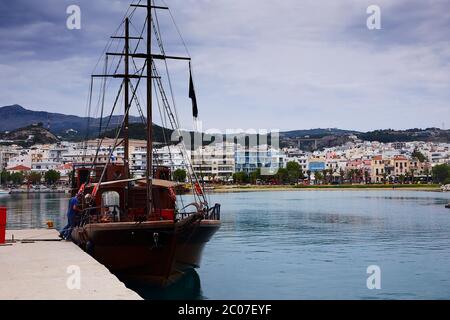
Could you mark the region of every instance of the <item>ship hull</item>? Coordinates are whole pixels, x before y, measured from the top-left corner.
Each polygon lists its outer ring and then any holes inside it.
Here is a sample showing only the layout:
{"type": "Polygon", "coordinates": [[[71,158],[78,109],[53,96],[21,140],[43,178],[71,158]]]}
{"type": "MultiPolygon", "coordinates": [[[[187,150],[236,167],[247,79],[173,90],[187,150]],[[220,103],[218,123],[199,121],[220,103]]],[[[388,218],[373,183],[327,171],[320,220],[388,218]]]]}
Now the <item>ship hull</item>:
{"type": "Polygon", "coordinates": [[[73,240],[117,276],[121,279],[152,283],[165,286],[175,281],[186,271],[200,266],[202,253],[205,245],[220,227],[220,221],[214,220],[202,220],[182,225],[171,221],[150,221],[139,223],[134,222],[91,224],[74,229],[72,236],[73,240]]]}

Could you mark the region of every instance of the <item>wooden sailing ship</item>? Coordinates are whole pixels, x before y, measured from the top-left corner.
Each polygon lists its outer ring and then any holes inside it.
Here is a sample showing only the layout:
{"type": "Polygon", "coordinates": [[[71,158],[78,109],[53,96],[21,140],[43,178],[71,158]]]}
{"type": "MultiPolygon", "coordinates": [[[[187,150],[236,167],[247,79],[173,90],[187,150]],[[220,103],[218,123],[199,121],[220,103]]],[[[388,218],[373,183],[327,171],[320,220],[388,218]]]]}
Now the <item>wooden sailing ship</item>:
{"type": "MultiPolygon", "coordinates": [[[[220,227],[220,204],[210,206],[187,156],[186,157],[186,169],[191,187],[190,203],[181,207],[176,192],[177,183],[171,181],[172,174],[169,167],[154,164],[152,123],[153,117],[153,90],[158,88],[165,112],[173,130],[179,130],[179,124],[163,91],[164,87],[155,60],[164,62],[170,59],[190,61],[189,57],[166,56],[161,39],[157,18],[157,10],[168,10],[167,7],[155,5],[152,0],[145,0],[131,5],[132,11],[121,21],[124,31],[123,35],[111,37],[116,41],[124,41],[123,52],[106,52],[105,74],[92,75],[92,82],[95,78],[110,79],[122,79],[118,96],[122,93],[124,97],[124,111],[123,122],[119,125],[114,143],[110,151],[109,160],[102,162],[98,161],[98,151],[93,161],[75,164],[72,176],[72,185],[73,195],[81,195],[81,214],[76,226],[72,232],[72,240],[80,246],[120,278],[164,284],[172,281],[189,269],[199,267],[204,246],[220,227]],[[146,117],[142,116],[146,129],[146,167],[144,176],[136,177],[130,172],[129,145],[129,115],[132,104],[140,106],[136,101],[138,87],[141,82],[146,82],[146,117]],[[145,9],[147,17],[140,36],[130,36],[130,17],[138,9],[145,9]],[[122,162],[112,161],[114,151],[120,145],[124,150],[122,162]],[[114,72],[109,74],[108,57],[120,59],[114,72]],[[154,36],[161,52],[157,54],[152,53],[152,40],[154,36]],[[146,41],[144,53],[137,53],[139,45],[146,41]],[[135,65],[138,60],[143,61],[140,68],[135,65]],[[124,73],[118,72],[120,66],[124,67],[124,73]],[[133,48],[132,41],[139,42],[133,48]],[[131,71],[133,65],[135,70],[131,71]]],[[[191,72],[189,96],[192,100],[194,116],[197,117],[197,106],[191,72]]],[[[103,140],[100,127],[99,149],[103,140]]]]}

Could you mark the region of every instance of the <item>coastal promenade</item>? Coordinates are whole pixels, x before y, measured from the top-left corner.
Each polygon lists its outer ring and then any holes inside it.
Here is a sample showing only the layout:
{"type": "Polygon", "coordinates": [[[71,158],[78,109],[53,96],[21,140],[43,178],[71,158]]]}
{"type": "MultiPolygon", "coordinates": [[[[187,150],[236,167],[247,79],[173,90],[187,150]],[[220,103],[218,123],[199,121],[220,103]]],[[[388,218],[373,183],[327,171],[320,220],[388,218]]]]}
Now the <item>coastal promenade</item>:
{"type": "Polygon", "coordinates": [[[442,192],[440,185],[366,185],[313,185],[307,186],[285,185],[247,185],[227,185],[229,186],[219,185],[208,190],[208,192],[217,193],[228,193],[251,192],[276,191],[380,191],[384,190],[409,191],[419,191],[442,192]]]}
{"type": "Polygon", "coordinates": [[[0,300],[141,300],[140,296],[128,288],[113,275],[102,265],[71,242],[60,241],[57,231],[52,229],[35,229],[31,230],[10,230],[6,232],[6,245],[0,245],[0,281],[2,290],[0,290],[0,300]]]}

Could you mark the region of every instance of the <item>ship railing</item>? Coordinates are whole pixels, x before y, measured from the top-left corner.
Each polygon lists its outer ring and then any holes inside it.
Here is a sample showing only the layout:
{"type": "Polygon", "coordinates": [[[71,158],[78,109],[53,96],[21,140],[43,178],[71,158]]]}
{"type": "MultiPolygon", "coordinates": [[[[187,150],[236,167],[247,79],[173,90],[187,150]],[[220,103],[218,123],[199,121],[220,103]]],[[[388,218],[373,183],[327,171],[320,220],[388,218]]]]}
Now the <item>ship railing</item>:
{"type": "Polygon", "coordinates": [[[213,207],[209,208],[206,212],[205,217],[206,220],[220,220],[221,205],[216,203],[213,207]]]}
{"type": "Polygon", "coordinates": [[[92,218],[96,216],[96,221],[100,222],[101,218],[101,216],[105,215],[105,212],[102,213],[102,209],[108,209],[108,215],[112,216],[112,221],[115,222],[120,221],[120,217],[122,212],[120,207],[117,205],[108,205],[110,206],[105,206],[89,207],[84,209],[81,215],[81,220],[80,218],[79,226],[83,226],[87,224],[92,222],[92,218]]]}
{"type": "Polygon", "coordinates": [[[201,211],[201,209],[198,203],[191,203],[182,208],[176,213],[176,217],[178,220],[182,220],[192,215],[201,211]],[[192,207],[192,210],[196,210],[194,211],[189,211],[188,213],[187,209],[192,207]]]}
{"type": "Polygon", "coordinates": [[[209,208],[204,208],[202,209],[198,203],[191,203],[180,210],[177,214],[177,218],[181,220],[186,218],[193,214],[200,213],[198,212],[203,212],[205,221],[206,220],[220,220],[220,216],[221,206],[220,204],[215,204],[213,207],[209,208]],[[190,211],[188,212],[185,210],[191,207],[196,211],[190,211]]]}

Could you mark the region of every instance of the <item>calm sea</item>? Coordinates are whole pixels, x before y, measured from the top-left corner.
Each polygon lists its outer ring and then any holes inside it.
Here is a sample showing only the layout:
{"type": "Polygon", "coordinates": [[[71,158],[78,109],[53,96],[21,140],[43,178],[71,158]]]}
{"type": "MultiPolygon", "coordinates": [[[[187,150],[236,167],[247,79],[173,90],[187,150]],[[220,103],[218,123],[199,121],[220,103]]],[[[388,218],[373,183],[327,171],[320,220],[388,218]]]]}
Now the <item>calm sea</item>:
{"type": "MultiPolygon", "coordinates": [[[[347,191],[308,191],[214,194],[209,197],[212,203],[218,202],[222,204],[222,227],[204,251],[202,267],[175,286],[162,292],[151,288],[129,285],[146,298],[245,299],[450,299],[450,210],[443,207],[450,199],[450,193],[403,191],[347,191]],[[381,289],[368,290],[367,285],[367,268],[373,265],[379,266],[381,289]]],[[[8,228],[44,227],[47,220],[53,220],[60,228],[65,222],[65,213],[68,199],[63,195],[42,195],[0,196],[0,206],[8,206],[8,228]]]]}

